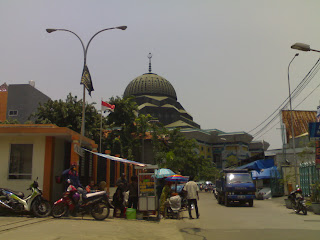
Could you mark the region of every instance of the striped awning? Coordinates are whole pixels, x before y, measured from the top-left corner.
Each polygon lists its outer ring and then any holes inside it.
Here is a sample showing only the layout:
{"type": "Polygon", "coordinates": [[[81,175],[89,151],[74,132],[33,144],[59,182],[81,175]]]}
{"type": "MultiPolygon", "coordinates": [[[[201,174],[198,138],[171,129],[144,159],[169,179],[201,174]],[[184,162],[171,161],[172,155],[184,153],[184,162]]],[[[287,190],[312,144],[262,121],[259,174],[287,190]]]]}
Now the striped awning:
{"type": "Polygon", "coordinates": [[[106,154],[99,153],[91,151],[87,149],[82,148],[84,149],[82,150],[84,150],[91,153],[101,157],[106,158],[111,160],[120,162],[125,163],[132,164],[138,166],[144,167],[148,165],[149,164],[145,164],[138,162],[129,160],[118,157],[113,156],[106,154]]]}

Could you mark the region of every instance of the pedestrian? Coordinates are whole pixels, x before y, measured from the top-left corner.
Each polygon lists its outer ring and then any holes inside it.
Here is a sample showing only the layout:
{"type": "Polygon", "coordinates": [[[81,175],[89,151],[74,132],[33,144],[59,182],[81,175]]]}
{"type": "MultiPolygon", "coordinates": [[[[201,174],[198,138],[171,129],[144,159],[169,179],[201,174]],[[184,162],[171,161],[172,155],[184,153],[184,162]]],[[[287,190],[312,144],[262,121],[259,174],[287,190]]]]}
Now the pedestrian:
{"type": "Polygon", "coordinates": [[[66,189],[68,188],[69,184],[67,182],[68,179],[70,179],[73,186],[78,189],[79,188],[83,189],[83,187],[80,182],[79,177],[76,166],[77,166],[76,163],[72,163],[72,165],[67,169],[63,171],[62,175],[66,182],[66,189]]]}
{"type": "Polygon", "coordinates": [[[172,183],[170,182],[166,182],[166,184],[163,188],[160,198],[160,211],[164,217],[165,214],[165,204],[167,200],[171,195],[172,192],[171,187],[172,183]]]}
{"type": "Polygon", "coordinates": [[[138,180],[137,176],[132,176],[131,179],[131,183],[130,183],[128,188],[129,190],[129,194],[128,207],[131,208],[137,209],[138,199],[138,180]]]}
{"type": "Polygon", "coordinates": [[[114,210],[113,217],[116,217],[117,215],[117,211],[119,208],[120,212],[121,210],[120,217],[124,217],[124,212],[125,208],[124,203],[124,196],[122,191],[121,188],[118,187],[116,190],[116,191],[113,196],[113,202],[114,210]]]}
{"type": "Polygon", "coordinates": [[[116,181],[116,186],[119,187],[122,192],[127,191],[127,181],[125,177],[127,176],[123,173],[122,173],[120,178],[116,181]]]}
{"type": "Polygon", "coordinates": [[[190,219],[193,219],[191,212],[191,206],[193,203],[196,211],[196,217],[199,218],[199,216],[200,216],[198,211],[197,200],[199,200],[199,193],[198,195],[199,190],[198,185],[193,181],[194,177],[190,175],[189,180],[186,184],[184,188],[185,191],[187,191],[188,208],[189,216],[190,219]]]}

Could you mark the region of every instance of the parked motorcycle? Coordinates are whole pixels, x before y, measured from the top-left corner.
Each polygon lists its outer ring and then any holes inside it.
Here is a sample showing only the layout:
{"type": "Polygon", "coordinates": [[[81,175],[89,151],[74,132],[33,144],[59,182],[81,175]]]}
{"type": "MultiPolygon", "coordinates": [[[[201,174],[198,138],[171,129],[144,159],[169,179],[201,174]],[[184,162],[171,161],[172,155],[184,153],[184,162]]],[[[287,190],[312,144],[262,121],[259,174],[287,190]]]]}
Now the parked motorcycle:
{"type": "Polygon", "coordinates": [[[24,198],[24,193],[15,191],[5,188],[0,188],[0,214],[3,215],[10,212],[14,212],[18,213],[29,212],[33,213],[36,217],[46,217],[50,215],[51,211],[51,206],[49,202],[43,198],[41,190],[38,185],[38,177],[30,186],[27,190],[31,190],[33,192],[26,198],[24,198]]]}
{"type": "Polygon", "coordinates": [[[297,185],[297,189],[293,191],[292,191],[288,197],[291,201],[293,210],[298,214],[301,210],[304,215],[307,215],[307,211],[306,202],[302,194],[302,192],[301,188],[297,185]]]}
{"type": "Polygon", "coordinates": [[[92,217],[98,220],[103,220],[109,216],[111,204],[110,204],[108,195],[105,191],[101,191],[93,193],[87,193],[79,192],[73,185],[69,185],[68,189],[63,195],[63,197],[54,203],[52,210],[52,214],[54,218],[59,218],[69,213],[73,215],[81,214],[82,215],[91,213],[92,217]],[[80,193],[82,197],[82,201],[80,198],[80,193]]]}

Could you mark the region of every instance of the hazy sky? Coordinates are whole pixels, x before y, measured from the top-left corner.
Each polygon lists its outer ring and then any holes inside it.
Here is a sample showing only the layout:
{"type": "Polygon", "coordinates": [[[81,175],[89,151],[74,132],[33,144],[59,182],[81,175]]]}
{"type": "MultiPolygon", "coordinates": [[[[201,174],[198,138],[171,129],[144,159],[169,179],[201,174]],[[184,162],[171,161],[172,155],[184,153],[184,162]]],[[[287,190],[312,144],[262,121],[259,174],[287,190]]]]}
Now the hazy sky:
{"type": "MultiPolygon", "coordinates": [[[[290,48],[293,43],[298,42],[309,43],[313,49],[320,49],[320,0],[220,0],[197,1],[181,0],[164,0],[160,1],[142,0],[72,0],[57,0],[53,1],[41,0],[0,0],[0,21],[1,37],[0,44],[0,83],[19,84],[34,80],[38,89],[53,99],[65,99],[69,92],[82,98],[82,88],[79,84],[83,66],[83,51],[79,40],[72,34],[65,32],[46,33],[45,28],[62,28],[71,30],[80,36],[86,45],[90,38],[101,29],[123,25],[128,25],[127,31],[115,30],[107,31],[100,34],[91,42],[88,52],[87,64],[90,70],[95,90],[91,99],[87,93],[87,102],[97,102],[97,108],[100,109],[100,98],[108,99],[112,96],[121,96],[130,81],[148,71],[148,53],[152,51],[152,71],[170,81],[176,91],[178,100],[204,130],[215,128],[226,132],[239,131],[249,131],[268,117],[288,96],[287,68],[289,63],[297,51],[290,48]]],[[[311,68],[320,56],[314,52],[299,52],[300,56],[295,59],[290,68],[291,89],[295,88],[311,68]]],[[[281,148],[280,125],[277,120],[271,130],[260,138],[270,143],[272,148],[281,148]]],[[[320,100],[320,87],[296,109],[302,110],[315,110],[320,100]]],[[[299,104],[320,82],[320,74],[317,74],[306,88],[293,102],[293,107],[299,104]]]]}

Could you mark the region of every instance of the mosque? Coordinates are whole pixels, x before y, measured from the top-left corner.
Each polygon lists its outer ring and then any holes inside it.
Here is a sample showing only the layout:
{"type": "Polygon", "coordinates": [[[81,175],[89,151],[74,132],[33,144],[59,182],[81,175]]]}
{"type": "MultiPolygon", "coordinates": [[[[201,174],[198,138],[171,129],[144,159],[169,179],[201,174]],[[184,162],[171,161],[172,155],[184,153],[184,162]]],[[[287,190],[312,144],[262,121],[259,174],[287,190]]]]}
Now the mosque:
{"type": "MultiPolygon", "coordinates": [[[[258,141],[251,141],[254,139],[250,134],[243,131],[235,132],[226,132],[216,129],[201,129],[200,125],[196,123],[190,113],[188,113],[178,101],[176,91],[170,82],[164,78],[152,72],[151,63],[152,54],[149,53],[149,72],[137,77],[130,82],[125,89],[123,97],[132,96],[138,105],[139,114],[149,114],[160,121],[167,128],[180,128],[182,133],[188,138],[196,140],[199,144],[198,153],[211,160],[213,164],[219,168],[224,168],[228,159],[232,158],[237,160],[240,165],[259,159],[263,158],[264,152],[269,146],[268,142],[258,141]]],[[[147,143],[144,152],[145,162],[152,163],[152,153],[151,140],[146,139],[147,143]]]]}

